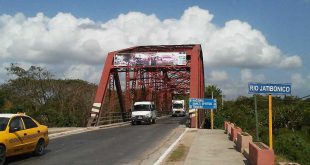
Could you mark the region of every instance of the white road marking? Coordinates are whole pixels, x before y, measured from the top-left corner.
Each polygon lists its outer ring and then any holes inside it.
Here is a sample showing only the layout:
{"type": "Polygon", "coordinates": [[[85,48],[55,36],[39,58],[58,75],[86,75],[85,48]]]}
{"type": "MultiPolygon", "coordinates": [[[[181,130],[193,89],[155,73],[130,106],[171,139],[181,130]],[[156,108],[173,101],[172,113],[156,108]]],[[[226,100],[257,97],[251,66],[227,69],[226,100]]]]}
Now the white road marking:
{"type": "Polygon", "coordinates": [[[169,147],[153,165],[160,165],[162,162],[172,150],[177,144],[181,139],[187,131],[189,129],[185,129],[185,130],[173,144],[169,147]]]}

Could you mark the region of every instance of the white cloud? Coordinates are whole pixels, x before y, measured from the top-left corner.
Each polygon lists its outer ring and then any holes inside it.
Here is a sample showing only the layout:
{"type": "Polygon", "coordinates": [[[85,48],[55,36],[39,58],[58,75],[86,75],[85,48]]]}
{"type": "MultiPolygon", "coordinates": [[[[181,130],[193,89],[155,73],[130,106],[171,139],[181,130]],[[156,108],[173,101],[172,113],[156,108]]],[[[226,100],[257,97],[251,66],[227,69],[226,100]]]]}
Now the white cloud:
{"type": "Polygon", "coordinates": [[[258,74],[254,76],[253,75],[251,70],[249,69],[242,69],[240,72],[240,78],[243,83],[254,82],[260,82],[264,80],[265,78],[266,77],[262,74],[258,74]]]}
{"type": "Polygon", "coordinates": [[[310,75],[304,75],[299,73],[295,73],[291,75],[292,89],[292,94],[295,95],[300,95],[298,96],[302,97],[306,95],[309,95],[310,87],[310,75]]]}
{"type": "MultiPolygon", "coordinates": [[[[293,87],[299,89],[297,88],[302,88],[306,86],[307,84],[307,77],[303,77],[300,73],[296,73],[292,75],[291,78],[292,85],[293,87]]],[[[310,80],[308,77],[308,82],[309,84],[310,80]]]]}
{"type": "Polygon", "coordinates": [[[209,78],[211,82],[219,82],[224,81],[228,79],[228,74],[224,71],[219,71],[215,70],[217,71],[211,71],[211,72],[209,76],[211,77],[209,78]]]}
{"type": "Polygon", "coordinates": [[[94,82],[101,78],[101,72],[100,68],[96,68],[89,65],[85,65],[81,64],[79,65],[72,65],[65,71],[64,76],[67,79],[81,79],[88,80],[92,82],[94,82]]]}
{"type": "Polygon", "coordinates": [[[296,56],[285,57],[281,62],[280,60],[279,67],[282,68],[296,68],[301,66],[302,64],[300,57],[295,55],[296,56]]]}
{"type": "Polygon", "coordinates": [[[243,96],[248,94],[248,83],[251,82],[262,82],[265,80],[265,76],[266,75],[262,74],[253,73],[252,70],[248,69],[241,69],[239,75],[240,76],[234,75],[230,76],[230,79],[217,83],[217,86],[221,88],[223,92],[223,93],[226,97],[226,99],[233,99],[239,96],[243,96]]]}
{"type": "MultiPolygon", "coordinates": [[[[0,59],[1,63],[22,62],[36,64],[45,64],[51,67],[57,67],[62,68],[61,72],[72,75],[76,78],[82,78],[89,81],[98,82],[97,68],[101,69],[106,56],[107,52],[138,45],[159,44],[190,44],[195,43],[202,44],[206,66],[215,66],[245,68],[262,68],[269,67],[273,64],[280,68],[293,68],[303,66],[299,56],[294,56],[284,55],[278,47],[269,44],[263,34],[259,31],[251,27],[248,23],[237,20],[227,21],[224,27],[218,27],[212,22],[213,16],[209,11],[195,6],[185,10],[182,16],[178,19],[170,19],[160,20],[155,14],[149,15],[139,12],[130,12],[126,14],[120,14],[118,17],[103,23],[99,23],[87,18],[78,18],[69,13],[59,13],[55,16],[50,18],[41,13],[33,17],[27,17],[21,13],[14,15],[0,15],[0,59]],[[89,71],[83,71],[84,68],[89,71]]],[[[222,74],[222,79],[225,79],[225,74],[222,74]]]]}
{"type": "Polygon", "coordinates": [[[292,56],[292,57],[283,55],[281,51],[276,47],[269,44],[266,39],[261,32],[257,30],[252,28],[248,23],[237,20],[227,21],[223,28],[219,28],[208,38],[206,51],[208,55],[207,64],[215,66],[226,66],[246,68],[261,68],[273,66],[276,66],[280,68],[293,68],[300,67],[302,64],[301,60],[299,56],[292,56]]]}
{"type": "Polygon", "coordinates": [[[245,82],[252,81],[252,74],[251,70],[247,69],[244,69],[240,71],[241,76],[241,80],[245,82]]]}

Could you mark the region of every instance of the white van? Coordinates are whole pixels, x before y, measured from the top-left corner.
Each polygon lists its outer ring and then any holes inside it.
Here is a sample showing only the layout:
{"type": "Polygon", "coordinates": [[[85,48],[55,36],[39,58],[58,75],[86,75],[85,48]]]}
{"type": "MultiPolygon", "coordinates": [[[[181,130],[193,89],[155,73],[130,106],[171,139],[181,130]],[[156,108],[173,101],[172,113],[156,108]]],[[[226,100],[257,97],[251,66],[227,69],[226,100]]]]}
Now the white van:
{"type": "Polygon", "coordinates": [[[185,100],[172,100],[172,116],[184,116],[186,115],[185,104],[185,100]]]}
{"type": "Polygon", "coordinates": [[[152,124],[156,123],[156,118],[157,116],[154,102],[148,101],[138,101],[140,102],[135,102],[132,111],[131,119],[132,125],[134,125],[140,123],[145,123],[152,124]]]}

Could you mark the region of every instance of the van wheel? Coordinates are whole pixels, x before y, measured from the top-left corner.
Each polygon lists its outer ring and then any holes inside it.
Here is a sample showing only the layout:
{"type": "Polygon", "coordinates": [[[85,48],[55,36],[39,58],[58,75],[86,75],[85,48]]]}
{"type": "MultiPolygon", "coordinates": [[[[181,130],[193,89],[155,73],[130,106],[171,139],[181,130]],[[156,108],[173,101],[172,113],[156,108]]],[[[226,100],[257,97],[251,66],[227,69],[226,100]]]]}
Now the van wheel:
{"type": "Polygon", "coordinates": [[[36,156],[40,156],[44,154],[45,150],[45,143],[43,139],[40,139],[39,142],[38,142],[36,147],[34,153],[36,156]]]}
{"type": "Polygon", "coordinates": [[[6,150],[4,146],[2,145],[0,145],[0,165],[4,165],[6,157],[6,150]]]}

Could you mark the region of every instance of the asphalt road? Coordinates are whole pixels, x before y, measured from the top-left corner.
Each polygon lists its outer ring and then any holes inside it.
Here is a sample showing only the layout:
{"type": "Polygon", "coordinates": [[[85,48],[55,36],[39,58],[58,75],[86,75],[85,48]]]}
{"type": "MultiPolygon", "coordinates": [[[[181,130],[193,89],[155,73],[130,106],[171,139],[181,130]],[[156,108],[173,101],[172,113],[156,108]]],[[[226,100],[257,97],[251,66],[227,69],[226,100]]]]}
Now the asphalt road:
{"type": "Polygon", "coordinates": [[[130,125],[116,128],[104,129],[82,133],[54,139],[51,140],[49,146],[47,147],[46,154],[40,157],[36,157],[29,154],[7,158],[7,165],[42,165],[85,164],[99,165],[108,164],[110,165],[115,164],[129,164],[143,158],[147,152],[157,145],[159,145],[161,141],[168,137],[172,131],[182,123],[184,122],[184,118],[175,118],[169,117],[157,121],[157,123],[152,125],[136,125],[132,126],[130,125]]]}

